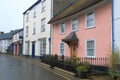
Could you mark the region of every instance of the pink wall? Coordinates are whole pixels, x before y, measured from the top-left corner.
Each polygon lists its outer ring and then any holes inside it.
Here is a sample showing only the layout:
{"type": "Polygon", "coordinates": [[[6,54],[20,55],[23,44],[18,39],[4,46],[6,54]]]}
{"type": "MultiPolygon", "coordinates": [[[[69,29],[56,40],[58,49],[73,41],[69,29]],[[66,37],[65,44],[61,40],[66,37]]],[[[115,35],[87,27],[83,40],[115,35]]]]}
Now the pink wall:
{"type": "MultiPolygon", "coordinates": [[[[109,52],[110,54],[111,46],[111,4],[109,3],[101,7],[97,8],[94,10],[95,22],[95,26],[94,28],[86,29],[85,26],[85,15],[82,15],[78,17],[78,31],[76,31],[77,37],[79,38],[79,42],[77,52],[77,56],[84,57],[85,57],[85,41],[91,39],[95,39],[96,43],[96,52],[95,50],[96,57],[108,56],[109,52]]],[[[55,24],[53,25],[52,42],[52,53],[55,54],[59,54],[59,45],[61,41],[61,39],[62,39],[69,35],[71,31],[71,20],[67,20],[66,23],[66,29],[65,34],[60,34],[60,24],[58,23],[59,24],[55,24]]],[[[65,42],[65,56],[70,56],[70,51],[69,47],[65,42]]]]}

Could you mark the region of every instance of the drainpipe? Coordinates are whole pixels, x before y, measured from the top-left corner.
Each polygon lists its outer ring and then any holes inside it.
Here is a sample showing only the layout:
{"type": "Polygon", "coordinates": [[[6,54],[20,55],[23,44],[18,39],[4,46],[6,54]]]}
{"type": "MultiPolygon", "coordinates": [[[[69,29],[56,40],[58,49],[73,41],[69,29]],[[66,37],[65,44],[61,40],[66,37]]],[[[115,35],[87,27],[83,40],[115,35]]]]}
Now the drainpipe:
{"type": "MultiPolygon", "coordinates": [[[[52,43],[51,45],[52,40],[51,35],[52,37],[52,25],[50,23],[50,32],[49,45],[49,54],[51,54],[51,53],[52,43]]],[[[50,15],[50,20],[53,16],[53,0],[51,0],[51,4],[50,2],[51,6],[50,15]]]]}
{"type": "Polygon", "coordinates": [[[112,10],[112,51],[114,54],[115,47],[115,43],[114,30],[114,0],[111,0],[112,10]]]}

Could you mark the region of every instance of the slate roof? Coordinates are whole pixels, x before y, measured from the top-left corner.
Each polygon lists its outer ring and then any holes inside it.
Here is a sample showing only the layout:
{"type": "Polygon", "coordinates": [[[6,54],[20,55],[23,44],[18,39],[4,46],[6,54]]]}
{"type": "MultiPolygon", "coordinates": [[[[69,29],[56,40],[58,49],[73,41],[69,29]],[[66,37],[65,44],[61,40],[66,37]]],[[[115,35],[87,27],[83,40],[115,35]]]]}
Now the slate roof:
{"type": "Polygon", "coordinates": [[[24,12],[23,13],[23,14],[27,14],[25,13],[30,10],[35,6],[41,2],[41,0],[36,1],[32,6],[31,6],[24,12]]]}
{"type": "Polygon", "coordinates": [[[7,40],[11,39],[13,35],[23,30],[24,29],[19,29],[12,31],[8,33],[3,33],[5,34],[0,35],[0,40],[7,40]]]}
{"type": "Polygon", "coordinates": [[[103,1],[111,1],[109,0],[76,0],[74,1],[70,4],[67,6],[65,7],[67,8],[63,8],[62,11],[57,14],[47,23],[50,23],[48,24],[53,23],[62,19],[70,16],[77,13],[82,11],[93,5],[95,5],[95,4],[100,2],[103,1]]]}

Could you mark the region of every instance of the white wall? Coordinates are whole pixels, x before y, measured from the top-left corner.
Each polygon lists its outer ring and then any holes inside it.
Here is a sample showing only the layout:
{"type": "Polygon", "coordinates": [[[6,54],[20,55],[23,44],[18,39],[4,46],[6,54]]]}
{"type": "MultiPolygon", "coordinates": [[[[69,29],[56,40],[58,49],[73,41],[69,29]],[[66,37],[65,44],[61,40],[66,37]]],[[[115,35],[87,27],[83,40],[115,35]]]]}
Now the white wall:
{"type": "Polygon", "coordinates": [[[46,42],[47,40],[46,54],[49,54],[49,43],[48,39],[50,36],[50,24],[47,24],[51,17],[51,0],[46,0],[46,9],[43,13],[41,10],[41,2],[37,5],[36,6],[36,16],[37,17],[33,18],[34,9],[30,9],[32,10],[28,11],[29,13],[29,20],[30,21],[26,22],[26,15],[27,14],[23,15],[24,21],[23,20],[24,24],[24,34],[23,49],[23,54],[25,55],[26,54],[25,51],[25,41],[30,41],[30,51],[29,55],[33,54],[32,53],[32,41],[35,41],[35,54],[36,56],[40,56],[39,49],[40,45],[39,47],[39,39],[42,38],[47,38],[46,42]],[[46,18],[46,25],[45,32],[41,32],[41,20],[44,18],[46,18]],[[31,28],[33,28],[33,24],[35,21],[36,25],[36,33],[34,36],[32,33],[33,29],[31,28]],[[26,37],[26,29],[27,25],[29,28],[28,32],[28,37],[26,37]]]}
{"type": "Polygon", "coordinates": [[[6,49],[8,48],[9,44],[8,42],[10,41],[6,40],[0,40],[0,52],[5,53],[6,53],[6,49]]]}
{"type": "Polygon", "coordinates": [[[118,47],[120,50],[120,0],[114,0],[114,25],[115,39],[115,47],[118,47]]]}

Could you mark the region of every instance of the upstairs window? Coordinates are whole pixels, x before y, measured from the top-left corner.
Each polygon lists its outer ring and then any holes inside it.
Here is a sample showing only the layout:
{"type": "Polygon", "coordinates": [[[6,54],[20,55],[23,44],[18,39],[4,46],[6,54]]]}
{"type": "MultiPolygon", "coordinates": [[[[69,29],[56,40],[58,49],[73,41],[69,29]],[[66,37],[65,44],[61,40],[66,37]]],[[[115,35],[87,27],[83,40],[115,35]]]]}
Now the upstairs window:
{"type": "Polygon", "coordinates": [[[27,25],[26,30],[26,37],[28,37],[28,29],[29,27],[27,25]]]}
{"type": "Polygon", "coordinates": [[[42,3],[42,12],[44,12],[46,7],[46,0],[43,0],[42,3]]]}
{"type": "Polygon", "coordinates": [[[72,20],[72,31],[77,31],[78,26],[78,22],[77,18],[76,18],[72,20]]]}
{"type": "Polygon", "coordinates": [[[60,34],[66,33],[65,32],[65,23],[61,23],[60,26],[60,34]]]}
{"type": "Polygon", "coordinates": [[[37,17],[36,16],[36,7],[34,7],[33,18],[37,17]]]}
{"type": "Polygon", "coordinates": [[[36,32],[36,23],[33,23],[33,36],[36,32]]]}
{"type": "Polygon", "coordinates": [[[26,13],[26,22],[30,21],[29,20],[29,13],[26,13]]]}
{"type": "Polygon", "coordinates": [[[89,28],[94,27],[94,15],[93,11],[86,14],[86,27],[89,28]]]}
{"type": "Polygon", "coordinates": [[[44,17],[41,21],[41,32],[45,32],[45,28],[46,20],[44,17]]]}

